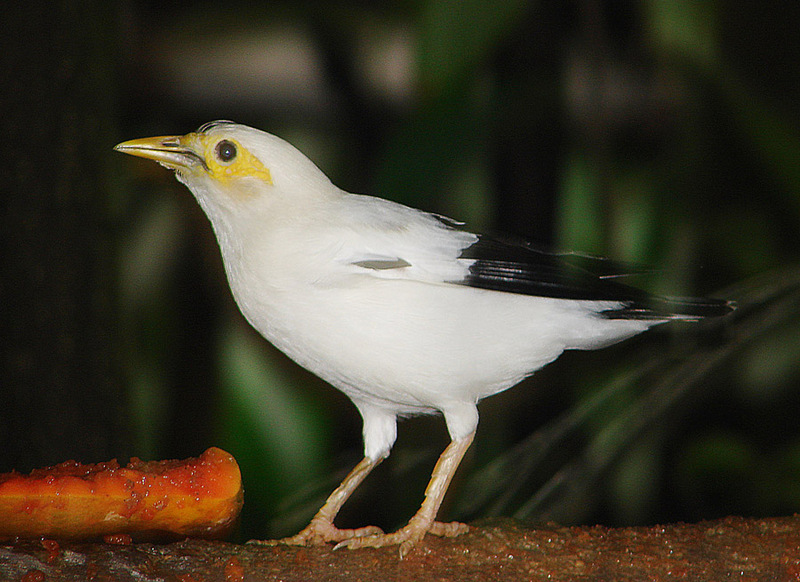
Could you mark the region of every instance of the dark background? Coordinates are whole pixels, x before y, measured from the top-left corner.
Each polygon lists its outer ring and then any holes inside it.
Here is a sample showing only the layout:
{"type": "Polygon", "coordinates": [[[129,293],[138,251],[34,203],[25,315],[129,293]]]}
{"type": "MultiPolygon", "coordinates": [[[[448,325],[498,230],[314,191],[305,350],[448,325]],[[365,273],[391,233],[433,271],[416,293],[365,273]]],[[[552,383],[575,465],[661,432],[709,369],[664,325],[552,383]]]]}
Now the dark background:
{"type": "MultiPolygon", "coordinates": [[[[2,213],[0,472],[63,462],[185,457],[216,444],[235,454],[243,468],[246,496],[241,537],[274,536],[297,531],[361,454],[360,419],[345,397],[286,360],[246,325],[230,298],[211,228],[190,195],[165,169],[111,151],[122,139],[188,132],[211,119],[231,119],[275,133],[297,145],[344,189],[378,195],[466,221],[470,228],[522,235],[542,245],[604,255],[654,268],[633,282],[658,293],[715,295],[737,299],[741,308],[723,322],[669,325],[601,352],[569,353],[521,385],[482,404],[479,435],[454,484],[444,513],[460,519],[497,515],[572,523],[637,524],[738,515],[780,515],[800,511],[800,244],[800,82],[800,5],[791,1],[744,2],[582,1],[554,3],[422,0],[385,2],[31,2],[4,10],[2,112],[2,213]]],[[[441,418],[402,422],[395,452],[342,512],[341,525],[399,526],[415,510],[436,457],[448,440],[441,418]]]]}

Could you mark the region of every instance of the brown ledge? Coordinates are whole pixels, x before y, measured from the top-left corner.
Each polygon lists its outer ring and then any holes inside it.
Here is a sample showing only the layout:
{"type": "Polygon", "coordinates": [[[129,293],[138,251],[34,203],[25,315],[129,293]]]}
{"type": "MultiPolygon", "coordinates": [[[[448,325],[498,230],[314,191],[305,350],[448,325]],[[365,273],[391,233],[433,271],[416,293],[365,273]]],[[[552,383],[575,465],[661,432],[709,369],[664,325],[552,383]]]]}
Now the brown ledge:
{"type": "Polygon", "coordinates": [[[779,581],[800,579],[800,516],[760,519],[731,518],[694,524],[622,528],[544,526],[530,529],[510,520],[489,521],[473,527],[469,533],[451,540],[429,537],[404,559],[400,561],[396,548],[333,551],[330,547],[309,548],[256,546],[192,540],[162,545],[141,543],[125,545],[59,543],[30,541],[0,547],[0,580],[50,581],[127,580],[225,581],[256,580],[311,581],[451,580],[456,581],[541,580],[555,581],[608,580],[760,580],[779,581]]]}

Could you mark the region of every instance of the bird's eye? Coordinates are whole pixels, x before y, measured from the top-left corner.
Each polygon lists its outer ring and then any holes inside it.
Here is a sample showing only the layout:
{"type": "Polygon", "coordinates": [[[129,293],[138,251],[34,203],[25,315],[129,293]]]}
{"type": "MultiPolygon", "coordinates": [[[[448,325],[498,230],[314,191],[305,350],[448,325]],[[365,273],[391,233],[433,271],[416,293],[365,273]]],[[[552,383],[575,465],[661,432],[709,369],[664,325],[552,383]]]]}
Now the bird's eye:
{"type": "Polygon", "coordinates": [[[231,161],[237,156],[237,149],[235,144],[228,140],[221,140],[216,146],[215,151],[219,160],[226,163],[231,161]]]}

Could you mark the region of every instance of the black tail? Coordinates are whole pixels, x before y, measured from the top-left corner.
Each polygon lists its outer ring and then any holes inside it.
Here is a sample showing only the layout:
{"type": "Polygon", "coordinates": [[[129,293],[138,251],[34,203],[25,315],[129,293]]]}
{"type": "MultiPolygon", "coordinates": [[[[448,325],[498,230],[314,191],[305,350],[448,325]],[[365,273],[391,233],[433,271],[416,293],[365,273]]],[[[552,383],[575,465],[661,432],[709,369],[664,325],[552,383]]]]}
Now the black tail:
{"type": "Polygon", "coordinates": [[[629,302],[618,309],[609,310],[602,312],[603,316],[610,319],[670,320],[668,319],[689,320],[697,320],[712,317],[718,317],[726,315],[735,310],[736,306],[734,302],[719,299],[701,298],[677,298],[652,296],[647,298],[629,302]]]}

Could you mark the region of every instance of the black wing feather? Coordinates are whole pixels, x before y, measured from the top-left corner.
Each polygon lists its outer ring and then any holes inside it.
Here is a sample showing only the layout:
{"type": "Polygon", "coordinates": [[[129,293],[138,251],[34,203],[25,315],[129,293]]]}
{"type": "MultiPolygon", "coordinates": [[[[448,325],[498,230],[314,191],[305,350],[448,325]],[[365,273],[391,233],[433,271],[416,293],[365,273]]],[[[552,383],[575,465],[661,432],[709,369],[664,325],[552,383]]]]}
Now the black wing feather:
{"type": "Polygon", "coordinates": [[[642,290],[619,282],[615,278],[640,271],[626,269],[621,263],[582,255],[552,253],[540,250],[525,242],[510,242],[480,235],[478,241],[463,251],[460,258],[474,260],[462,284],[485,289],[546,297],[580,300],[612,301],[621,303],[621,307],[602,312],[603,316],[612,319],[659,319],[678,318],[695,319],[724,315],[733,310],[733,305],[725,300],[693,298],[664,298],[652,295],[642,290]]]}

